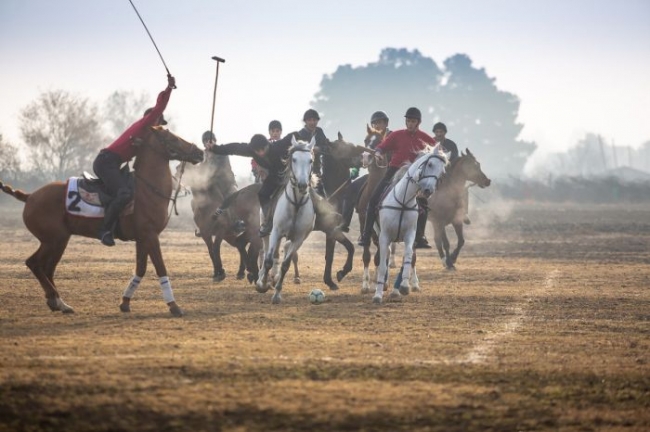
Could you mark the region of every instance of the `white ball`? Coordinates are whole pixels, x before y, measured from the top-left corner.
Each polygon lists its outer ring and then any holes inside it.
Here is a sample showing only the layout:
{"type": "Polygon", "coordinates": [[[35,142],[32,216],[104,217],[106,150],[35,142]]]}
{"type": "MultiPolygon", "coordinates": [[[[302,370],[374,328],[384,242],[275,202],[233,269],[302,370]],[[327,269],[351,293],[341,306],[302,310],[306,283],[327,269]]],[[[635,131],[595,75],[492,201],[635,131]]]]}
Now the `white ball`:
{"type": "Polygon", "coordinates": [[[325,293],[320,289],[313,289],[309,294],[309,299],[312,304],[320,304],[324,302],[325,298],[325,293]]]}

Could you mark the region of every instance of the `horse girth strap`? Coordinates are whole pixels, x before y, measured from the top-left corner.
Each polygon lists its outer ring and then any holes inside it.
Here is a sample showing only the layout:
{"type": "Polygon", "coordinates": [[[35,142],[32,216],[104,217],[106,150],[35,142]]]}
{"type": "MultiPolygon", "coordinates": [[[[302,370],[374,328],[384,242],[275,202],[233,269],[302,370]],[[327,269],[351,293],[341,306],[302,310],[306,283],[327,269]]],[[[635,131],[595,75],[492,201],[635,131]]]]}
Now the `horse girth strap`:
{"type": "Polygon", "coordinates": [[[380,206],[378,210],[387,209],[402,211],[419,211],[417,203],[416,206],[412,207],[400,206],[402,207],[392,206],[380,206]]]}

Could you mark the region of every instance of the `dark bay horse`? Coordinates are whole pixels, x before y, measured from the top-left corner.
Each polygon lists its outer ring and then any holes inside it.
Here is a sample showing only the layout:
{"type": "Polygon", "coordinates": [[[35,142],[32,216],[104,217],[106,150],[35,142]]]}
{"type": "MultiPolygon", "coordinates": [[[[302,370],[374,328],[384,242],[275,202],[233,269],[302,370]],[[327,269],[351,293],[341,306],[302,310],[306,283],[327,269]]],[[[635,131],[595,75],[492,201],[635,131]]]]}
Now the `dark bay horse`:
{"type": "MultiPolygon", "coordinates": [[[[135,275],[124,293],[120,307],[122,312],[130,312],[130,300],[146,271],[148,256],[152,261],[160,281],[164,299],[172,315],[181,317],[182,311],[174,299],[160,247],[159,236],[168,222],[168,207],[172,191],[172,179],[169,160],[180,160],[198,164],[203,158],[203,151],[160,126],[154,126],[137,146],[136,159],[134,164],[135,178],[134,210],[132,214],[120,216],[120,239],[136,241],[136,266],[135,275]]],[[[54,282],[54,273],[72,235],[96,238],[102,218],[82,218],[68,214],[65,206],[66,182],[52,182],[29,194],[0,183],[2,190],[25,203],[23,218],[26,227],[41,242],[38,250],[26,260],[26,264],[37,278],[45,292],[47,303],[51,310],[72,313],[73,309],[62,300],[54,282]]]]}
{"type": "Polygon", "coordinates": [[[441,180],[437,190],[428,200],[429,212],[428,219],[432,222],[434,229],[434,240],[444,267],[450,270],[455,269],[455,263],[461,249],[465,242],[463,234],[463,221],[465,214],[467,194],[465,185],[468,180],[482,188],[488,187],[492,182],[482,170],[480,164],[472,153],[467,148],[465,153],[461,153],[461,156],[452,161],[445,175],[441,180]],[[450,254],[450,246],[445,227],[451,223],[457,236],[457,245],[454,251],[450,254]]]}

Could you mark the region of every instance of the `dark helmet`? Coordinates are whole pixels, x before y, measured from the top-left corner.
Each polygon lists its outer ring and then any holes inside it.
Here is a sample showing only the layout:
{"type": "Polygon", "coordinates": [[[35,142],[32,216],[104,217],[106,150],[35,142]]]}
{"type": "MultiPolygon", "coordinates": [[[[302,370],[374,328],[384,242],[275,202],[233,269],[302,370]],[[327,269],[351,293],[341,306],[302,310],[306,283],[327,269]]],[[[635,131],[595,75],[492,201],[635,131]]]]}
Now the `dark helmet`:
{"type": "Polygon", "coordinates": [[[404,116],[406,118],[417,119],[417,120],[421,121],[421,113],[419,109],[414,107],[409,107],[404,116]]]}
{"type": "Polygon", "coordinates": [[[204,144],[210,141],[216,141],[216,137],[213,132],[209,131],[207,131],[203,133],[202,137],[202,141],[204,144]]]}
{"type": "MultiPolygon", "coordinates": [[[[167,121],[165,120],[163,115],[161,113],[160,117],[160,121],[159,124],[162,125],[167,125],[167,121]]],[[[152,112],[154,108],[152,107],[147,109],[146,109],[143,115],[144,116],[145,116],[152,112]]]]}
{"type": "Polygon", "coordinates": [[[303,121],[314,118],[318,120],[320,120],[320,117],[317,111],[313,109],[309,109],[304,113],[303,117],[303,121]]]}
{"type": "Polygon", "coordinates": [[[379,120],[384,120],[388,123],[389,119],[387,115],[384,111],[377,111],[372,114],[370,122],[371,122],[371,124],[379,120]]]}
{"type": "Polygon", "coordinates": [[[445,124],[441,122],[437,122],[433,127],[432,131],[434,132],[438,129],[442,129],[445,133],[447,132],[447,128],[445,124]]]}
{"type": "Polygon", "coordinates": [[[279,120],[274,120],[270,122],[268,127],[269,131],[273,129],[278,129],[282,130],[282,126],[279,120]]]}
{"type": "Polygon", "coordinates": [[[261,134],[255,134],[251,139],[250,144],[251,148],[255,151],[260,150],[266,147],[269,143],[268,139],[263,135],[261,134]]]}

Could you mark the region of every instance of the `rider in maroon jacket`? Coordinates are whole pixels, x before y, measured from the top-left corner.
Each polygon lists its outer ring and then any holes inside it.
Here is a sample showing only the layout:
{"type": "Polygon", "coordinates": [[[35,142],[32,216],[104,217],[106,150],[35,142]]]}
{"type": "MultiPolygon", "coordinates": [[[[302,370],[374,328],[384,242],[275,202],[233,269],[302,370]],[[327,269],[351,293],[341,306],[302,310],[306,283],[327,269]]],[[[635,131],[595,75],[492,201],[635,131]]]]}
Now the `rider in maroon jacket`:
{"type": "Polygon", "coordinates": [[[93,169],[98,178],[102,180],[107,191],[113,198],[106,207],[104,219],[98,235],[102,243],[107,246],[114,246],[113,230],[120,213],[133,197],[133,192],[129,186],[127,179],[120,174],[120,168],[123,163],[128,162],[135,156],[136,150],[133,144],[136,139],[144,139],[151,126],[166,125],[163,113],[169,100],[172,90],[175,86],[174,76],[168,75],[168,87],[158,95],[155,107],[146,110],[143,117],[130,126],[127,130],[110,145],[100,151],[93,164],[93,169]]]}
{"type": "MultiPolygon", "coordinates": [[[[364,229],[359,245],[364,246],[369,245],[374,224],[376,219],[375,210],[385,189],[388,185],[399,168],[405,163],[414,161],[418,153],[426,148],[427,144],[432,146],[436,144],[435,139],[419,129],[421,121],[421,113],[419,109],[412,107],[406,111],[405,118],[406,129],[391,132],[375,149],[376,157],[381,161],[385,152],[392,152],[390,163],[385,175],[375,189],[369,201],[367,209],[364,229]]],[[[426,204],[418,217],[418,229],[416,233],[415,248],[430,248],[424,236],[424,229],[426,221],[426,204]]]]}

